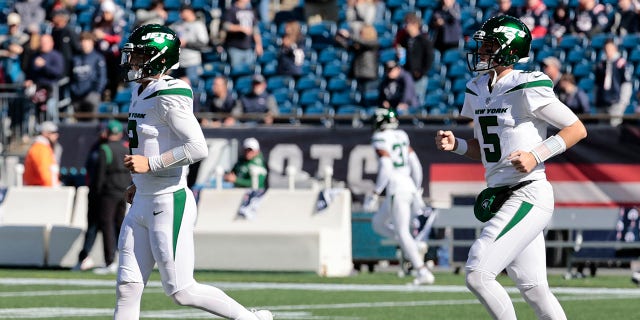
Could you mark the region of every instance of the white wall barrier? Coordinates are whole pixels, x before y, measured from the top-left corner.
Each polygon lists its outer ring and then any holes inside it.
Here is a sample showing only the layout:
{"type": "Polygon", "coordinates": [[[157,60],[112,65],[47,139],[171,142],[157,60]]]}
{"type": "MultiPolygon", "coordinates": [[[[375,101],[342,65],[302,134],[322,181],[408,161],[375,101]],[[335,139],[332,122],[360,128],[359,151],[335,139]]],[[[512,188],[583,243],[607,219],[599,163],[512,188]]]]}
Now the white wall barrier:
{"type": "Polygon", "coordinates": [[[243,197],[248,189],[203,189],[200,194],[198,209],[198,218],[195,229],[196,269],[276,271],[312,271],[324,276],[348,276],[352,270],[351,219],[351,198],[349,190],[343,189],[325,210],[316,213],[316,206],[319,190],[309,189],[299,190],[269,189],[263,197],[256,212],[255,218],[249,220],[238,218],[237,213],[243,197]]]}

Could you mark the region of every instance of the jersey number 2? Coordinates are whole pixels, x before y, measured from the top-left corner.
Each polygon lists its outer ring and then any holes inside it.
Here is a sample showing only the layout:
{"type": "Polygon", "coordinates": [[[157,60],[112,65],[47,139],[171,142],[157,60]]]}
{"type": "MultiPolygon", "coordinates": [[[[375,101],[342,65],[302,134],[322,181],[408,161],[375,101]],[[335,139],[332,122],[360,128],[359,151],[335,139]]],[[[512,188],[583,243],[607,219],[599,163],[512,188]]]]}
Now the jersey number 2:
{"type": "Polygon", "coordinates": [[[488,127],[494,126],[498,126],[497,116],[485,116],[478,119],[481,127],[483,140],[483,144],[488,144],[493,146],[493,151],[491,151],[491,148],[484,148],[485,160],[488,162],[497,162],[500,160],[501,156],[500,142],[499,135],[495,133],[488,133],[488,127]]]}

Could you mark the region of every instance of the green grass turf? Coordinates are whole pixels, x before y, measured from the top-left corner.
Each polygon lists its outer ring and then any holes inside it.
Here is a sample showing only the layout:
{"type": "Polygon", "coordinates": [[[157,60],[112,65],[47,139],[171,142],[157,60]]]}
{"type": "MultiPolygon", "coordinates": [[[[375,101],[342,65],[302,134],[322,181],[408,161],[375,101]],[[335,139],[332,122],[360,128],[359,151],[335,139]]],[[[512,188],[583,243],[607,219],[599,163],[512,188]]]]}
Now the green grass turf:
{"type": "MultiPolygon", "coordinates": [[[[431,291],[415,290],[405,284],[412,278],[399,278],[392,272],[361,273],[347,278],[323,278],[311,273],[196,272],[196,279],[200,282],[218,285],[229,295],[248,307],[267,307],[273,310],[277,319],[325,319],[348,320],[364,319],[377,320],[412,319],[489,319],[488,315],[472,294],[464,288],[464,277],[450,272],[436,272],[436,285],[431,291]],[[256,288],[237,287],[249,283],[256,283],[256,288]]],[[[115,302],[114,275],[98,276],[90,272],[73,273],[66,270],[0,269],[0,319],[83,319],[94,320],[109,319],[115,302]],[[43,284],[14,284],[9,281],[17,278],[49,280],[43,284]],[[78,315],[56,315],[59,310],[80,310],[78,315]],[[74,283],[67,280],[93,280],[89,283],[74,283]],[[84,311],[96,309],[96,314],[89,315],[84,311]],[[56,279],[65,280],[48,283],[56,279]]],[[[560,292],[556,294],[570,319],[631,319],[638,318],[635,305],[640,297],[640,290],[630,282],[628,274],[602,275],[591,278],[564,280],[561,275],[549,275],[549,281],[553,289],[576,289],[568,292],[560,292]],[[589,288],[580,293],[576,288],[589,288]]],[[[150,277],[151,285],[146,289],[142,303],[142,319],[204,319],[208,316],[194,309],[174,305],[170,298],[166,297],[158,285],[159,277],[157,272],[150,277]]],[[[516,291],[510,292],[516,308],[518,319],[536,319],[533,312],[516,291]]],[[[499,276],[500,282],[513,290],[513,283],[505,276],[499,276]]]]}

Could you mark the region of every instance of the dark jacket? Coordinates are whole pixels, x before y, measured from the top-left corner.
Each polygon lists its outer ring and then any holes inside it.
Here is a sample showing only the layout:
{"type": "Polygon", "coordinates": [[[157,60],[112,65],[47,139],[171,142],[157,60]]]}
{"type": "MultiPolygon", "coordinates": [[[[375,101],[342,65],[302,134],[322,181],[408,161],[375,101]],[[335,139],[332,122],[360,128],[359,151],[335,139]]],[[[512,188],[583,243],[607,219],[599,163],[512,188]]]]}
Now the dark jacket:
{"type": "Polygon", "coordinates": [[[88,54],[83,53],[73,57],[73,65],[71,79],[71,93],[73,97],[84,97],[91,92],[96,92],[101,94],[105,88],[107,81],[105,57],[94,50],[88,54]]]}
{"type": "Polygon", "coordinates": [[[339,45],[353,53],[353,58],[349,74],[350,78],[372,80],[378,78],[378,55],[379,43],[376,41],[366,41],[355,39],[348,39],[343,37],[338,34],[336,37],[336,41],[339,45]]]}
{"type": "Polygon", "coordinates": [[[304,58],[304,54],[301,50],[296,47],[290,46],[281,46],[278,54],[277,73],[281,75],[302,76],[302,61],[304,58]],[[296,64],[296,55],[303,55],[298,58],[298,64],[296,64]]]}
{"type": "Polygon", "coordinates": [[[607,107],[619,101],[621,88],[622,84],[629,81],[626,74],[626,60],[621,57],[612,62],[602,61],[597,64],[595,72],[596,95],[596,107],[607,107]],[[608,63],[611,63],[611,70],[612,74],[611,85],[609,89],[605,91],[604,86],[606,71],[606,67],[608,63]]]}
{"type": "Polygon", "coordinates": [[[126,189],[131,183],[131,176],[130,172],[124,165],[123,157],[129,153],[128,149],[124,145],[122,141],[109,141],[101,144],[98,150],[99,154],[98,161],[95,168],[95,175],[90,184],[90,192],[96,195],[107,196],[115,196],[122,197],[126,189]]]}
{"type": "Polygon", "coordinates": [[[57,50],[52,50],[51,52],[45,53],[38,53],[32,56],[29,64],[29,68],[26,75],[26,78],[31,80],[36,84],[40,86],[45,85],[52,86],[65,75],[65,66],[63,56],[57,50]],[[37,57],[41,57],[47,62],[41,67],[36,67],[34,62],[37,57]]]}
{"type": "Polygon", "coordinates": [[[379,88],[379,105],[382,106],[382,101],[388,101],[390,105],[390,108],[396,109],[400,103],[406,103],[410,107],[415,106],[417,102],[414,82],[410,75],[403,69],[397,79],[391,79],[387,76],[384,77],[379,88]]]}
{"type": "Polygon", "coordinates": [[[428,73],[432,65],[434,58],[434,47],[432,42],[425,33],[412,38],[408,35],[400,40],[398,44],[405,48],[406,48],[406,61],[403,68],[410,73],[414,80],[418,80],[428,73]]]}

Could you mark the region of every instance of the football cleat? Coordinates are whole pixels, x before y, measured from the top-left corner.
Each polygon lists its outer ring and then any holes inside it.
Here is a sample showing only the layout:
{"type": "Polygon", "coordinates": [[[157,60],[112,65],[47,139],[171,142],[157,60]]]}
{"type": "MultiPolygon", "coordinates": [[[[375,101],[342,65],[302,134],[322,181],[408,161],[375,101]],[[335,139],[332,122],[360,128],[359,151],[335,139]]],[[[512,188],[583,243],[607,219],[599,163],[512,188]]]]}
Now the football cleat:
{"type": "Polygon", "coordinates": [[[273,320],[273,316],[271,312],[267,310],[252,310],[253,314],[255,315],[258,320],[273,320]]]}
{"type": "Polygon", "coordinates": [[[435,278],[433,274],[429,271],[427,267],[423,267],[418,270],[418,274],[414,280],[413,281],[413,285],[429,285],[434,283],[435,282],[435,278]]]}

